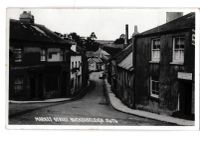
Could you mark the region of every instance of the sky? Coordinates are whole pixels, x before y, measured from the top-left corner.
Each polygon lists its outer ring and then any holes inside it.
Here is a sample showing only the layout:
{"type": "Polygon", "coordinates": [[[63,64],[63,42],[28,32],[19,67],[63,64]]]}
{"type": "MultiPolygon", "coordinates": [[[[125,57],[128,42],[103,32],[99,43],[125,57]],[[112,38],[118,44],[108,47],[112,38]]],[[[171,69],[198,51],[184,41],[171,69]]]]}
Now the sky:
{"type": "MultiPolygon", "coordinates": [[[[33,14],[35,19],[35,23],[44,25],[48,28],[53,31],[59,32],[63,34],[68,34],[75,31],[78,35],[87,37],[94,31],[98,40],[114,40],[118,38],[121,34],[125,33],[125,24],[129,24],[129,38],[133,33],[134,25],[138,25],[138,31],[141,32],[145,31],[165,23],[166,19],[166,10],[156,9],[99,9],[71,8],[61,8],[57,9],[53,8],[52,9],[42,8],[38,9],[34,8],[31,9],[9,8],[7,10],[7,19],[19,19],[19,15],[24,11],[29,11],[33,14]]],[[[191,12],[184,10],[184,14],[191,12]]]]}

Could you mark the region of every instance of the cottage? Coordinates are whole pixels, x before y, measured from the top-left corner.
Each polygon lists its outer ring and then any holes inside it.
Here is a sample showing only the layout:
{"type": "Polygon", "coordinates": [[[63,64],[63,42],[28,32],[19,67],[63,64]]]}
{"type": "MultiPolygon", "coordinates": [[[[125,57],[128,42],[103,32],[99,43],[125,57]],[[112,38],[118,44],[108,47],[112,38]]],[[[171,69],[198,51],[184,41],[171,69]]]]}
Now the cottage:
{"type": "Polygon", "coordinates": [[[113,83],[117,83],[112,85],[116,87],[114,88],[113,86],[113,91],[115,92],[117,97],[120,98],[121,101],[128,106],[132,108],[134,107],[134,96],[133,83],[134,77],[132,61],[133,61],[132,58],[133,57],[132,52],[132,44],[131,44],[128,46],[118,54],[114,57],[115,65],[115,70],[116,74],[114,79],[117,79],[112,81],[113,83]]]}
{"type": "Polygon", "coordinates": [[[71,43],[66,41],[62,39],[53,32],[44,26],[34,23],[34,16],[29,12],[24,11],[20,16],[20,20],[10,19],[9,56],[9,99],[14,100],[34,100],[50,98],[61,97],[68,97],[70,93],[69,91],[70,63],[69,53],[70,49],[71,43]]]}
{"type": "Polygon", "coordinates": [[[88,63],[89,67],[88,67],[90,72],[93,71],[101,71],[103,68],[103,62],[101,58],[95,57],[90,58],[88,59],[88,63]]]}
{"type": "Polygon", "coordinates": [[[133,54],[133,63],[135,70],[135,93],[134,95],[136,108],[146,110],[157,113],[163,113],[169,115],[192,119],[194,118],[194,59],[195,51],[194,40],[195,18],[195,13],[191,13],[166,23],[162,25],[142,33],[135,35],[134,39],[133,50],[135,54],[133,54]]]}

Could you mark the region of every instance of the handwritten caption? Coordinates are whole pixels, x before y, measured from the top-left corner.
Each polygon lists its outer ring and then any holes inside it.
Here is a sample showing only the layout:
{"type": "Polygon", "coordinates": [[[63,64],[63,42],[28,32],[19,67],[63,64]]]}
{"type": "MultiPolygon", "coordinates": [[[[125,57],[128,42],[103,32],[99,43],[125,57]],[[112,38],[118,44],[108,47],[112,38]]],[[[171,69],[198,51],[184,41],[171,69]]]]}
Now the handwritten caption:
{"type": "Polygon", "coordinates": [[[119,122],[115,119],[101,118],[78,118],[68,117],[70,118],[66,117],[34,117],[35,121],[38,122],[65,122],[80,123],[107,123],[112,124],[116,124],[119,122]]]}

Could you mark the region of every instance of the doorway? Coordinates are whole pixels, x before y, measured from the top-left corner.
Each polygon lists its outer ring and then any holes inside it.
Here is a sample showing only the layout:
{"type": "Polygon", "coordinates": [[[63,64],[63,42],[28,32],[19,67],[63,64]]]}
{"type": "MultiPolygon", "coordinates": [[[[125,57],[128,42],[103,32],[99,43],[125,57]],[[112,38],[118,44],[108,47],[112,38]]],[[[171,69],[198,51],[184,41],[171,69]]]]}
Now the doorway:
{"type": "Polygon", "coordinates": [[[30,95],[31,99],[36,98],[36,81],[34,76],[31,76],[30,79],[30,95]]]}
{"type": "Polygon", "coordinates": [[[179,86],[179,93],[180,91],[179,100],[179,109],[180,113],[184,116],[183,117],[190,119],[193,119],[194,115],[193,117],[192,110],[192,104],[193,106],[192,101],[192,83],[191,81],[181,80],[180,79],[179,86]]]}

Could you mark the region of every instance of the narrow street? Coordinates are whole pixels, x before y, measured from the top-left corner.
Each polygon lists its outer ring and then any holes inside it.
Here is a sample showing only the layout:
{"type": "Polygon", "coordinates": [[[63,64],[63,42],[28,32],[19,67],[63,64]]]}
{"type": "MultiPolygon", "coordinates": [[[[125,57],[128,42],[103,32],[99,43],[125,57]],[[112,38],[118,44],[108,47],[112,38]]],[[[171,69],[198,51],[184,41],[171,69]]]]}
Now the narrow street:
{"type": "MultiPolygon", "coordinates": [[[[39,105],[37,109],[24,113],[10,117],[9,124],[34,124],[38,125],[42,124],[44,125],[48,124],[67,125],[140,125],[144,126],[149,125],[172,125],[167,123],[140,117],[135,116],[120,112],[112,108],[112,107],[105,98],[103,88],[103,80],[99,78],[100,72],[95,72],[90,74],[90,80],[94,82],[95,84],[93,88],[89,90],[87,94],[82,98],[78,100],[70,102],[66,102],[43,104],[32,104],[31,107],[39,105]]],[[[29,106],[29,104],[19,104],[25,108],[29,106]]]]}

